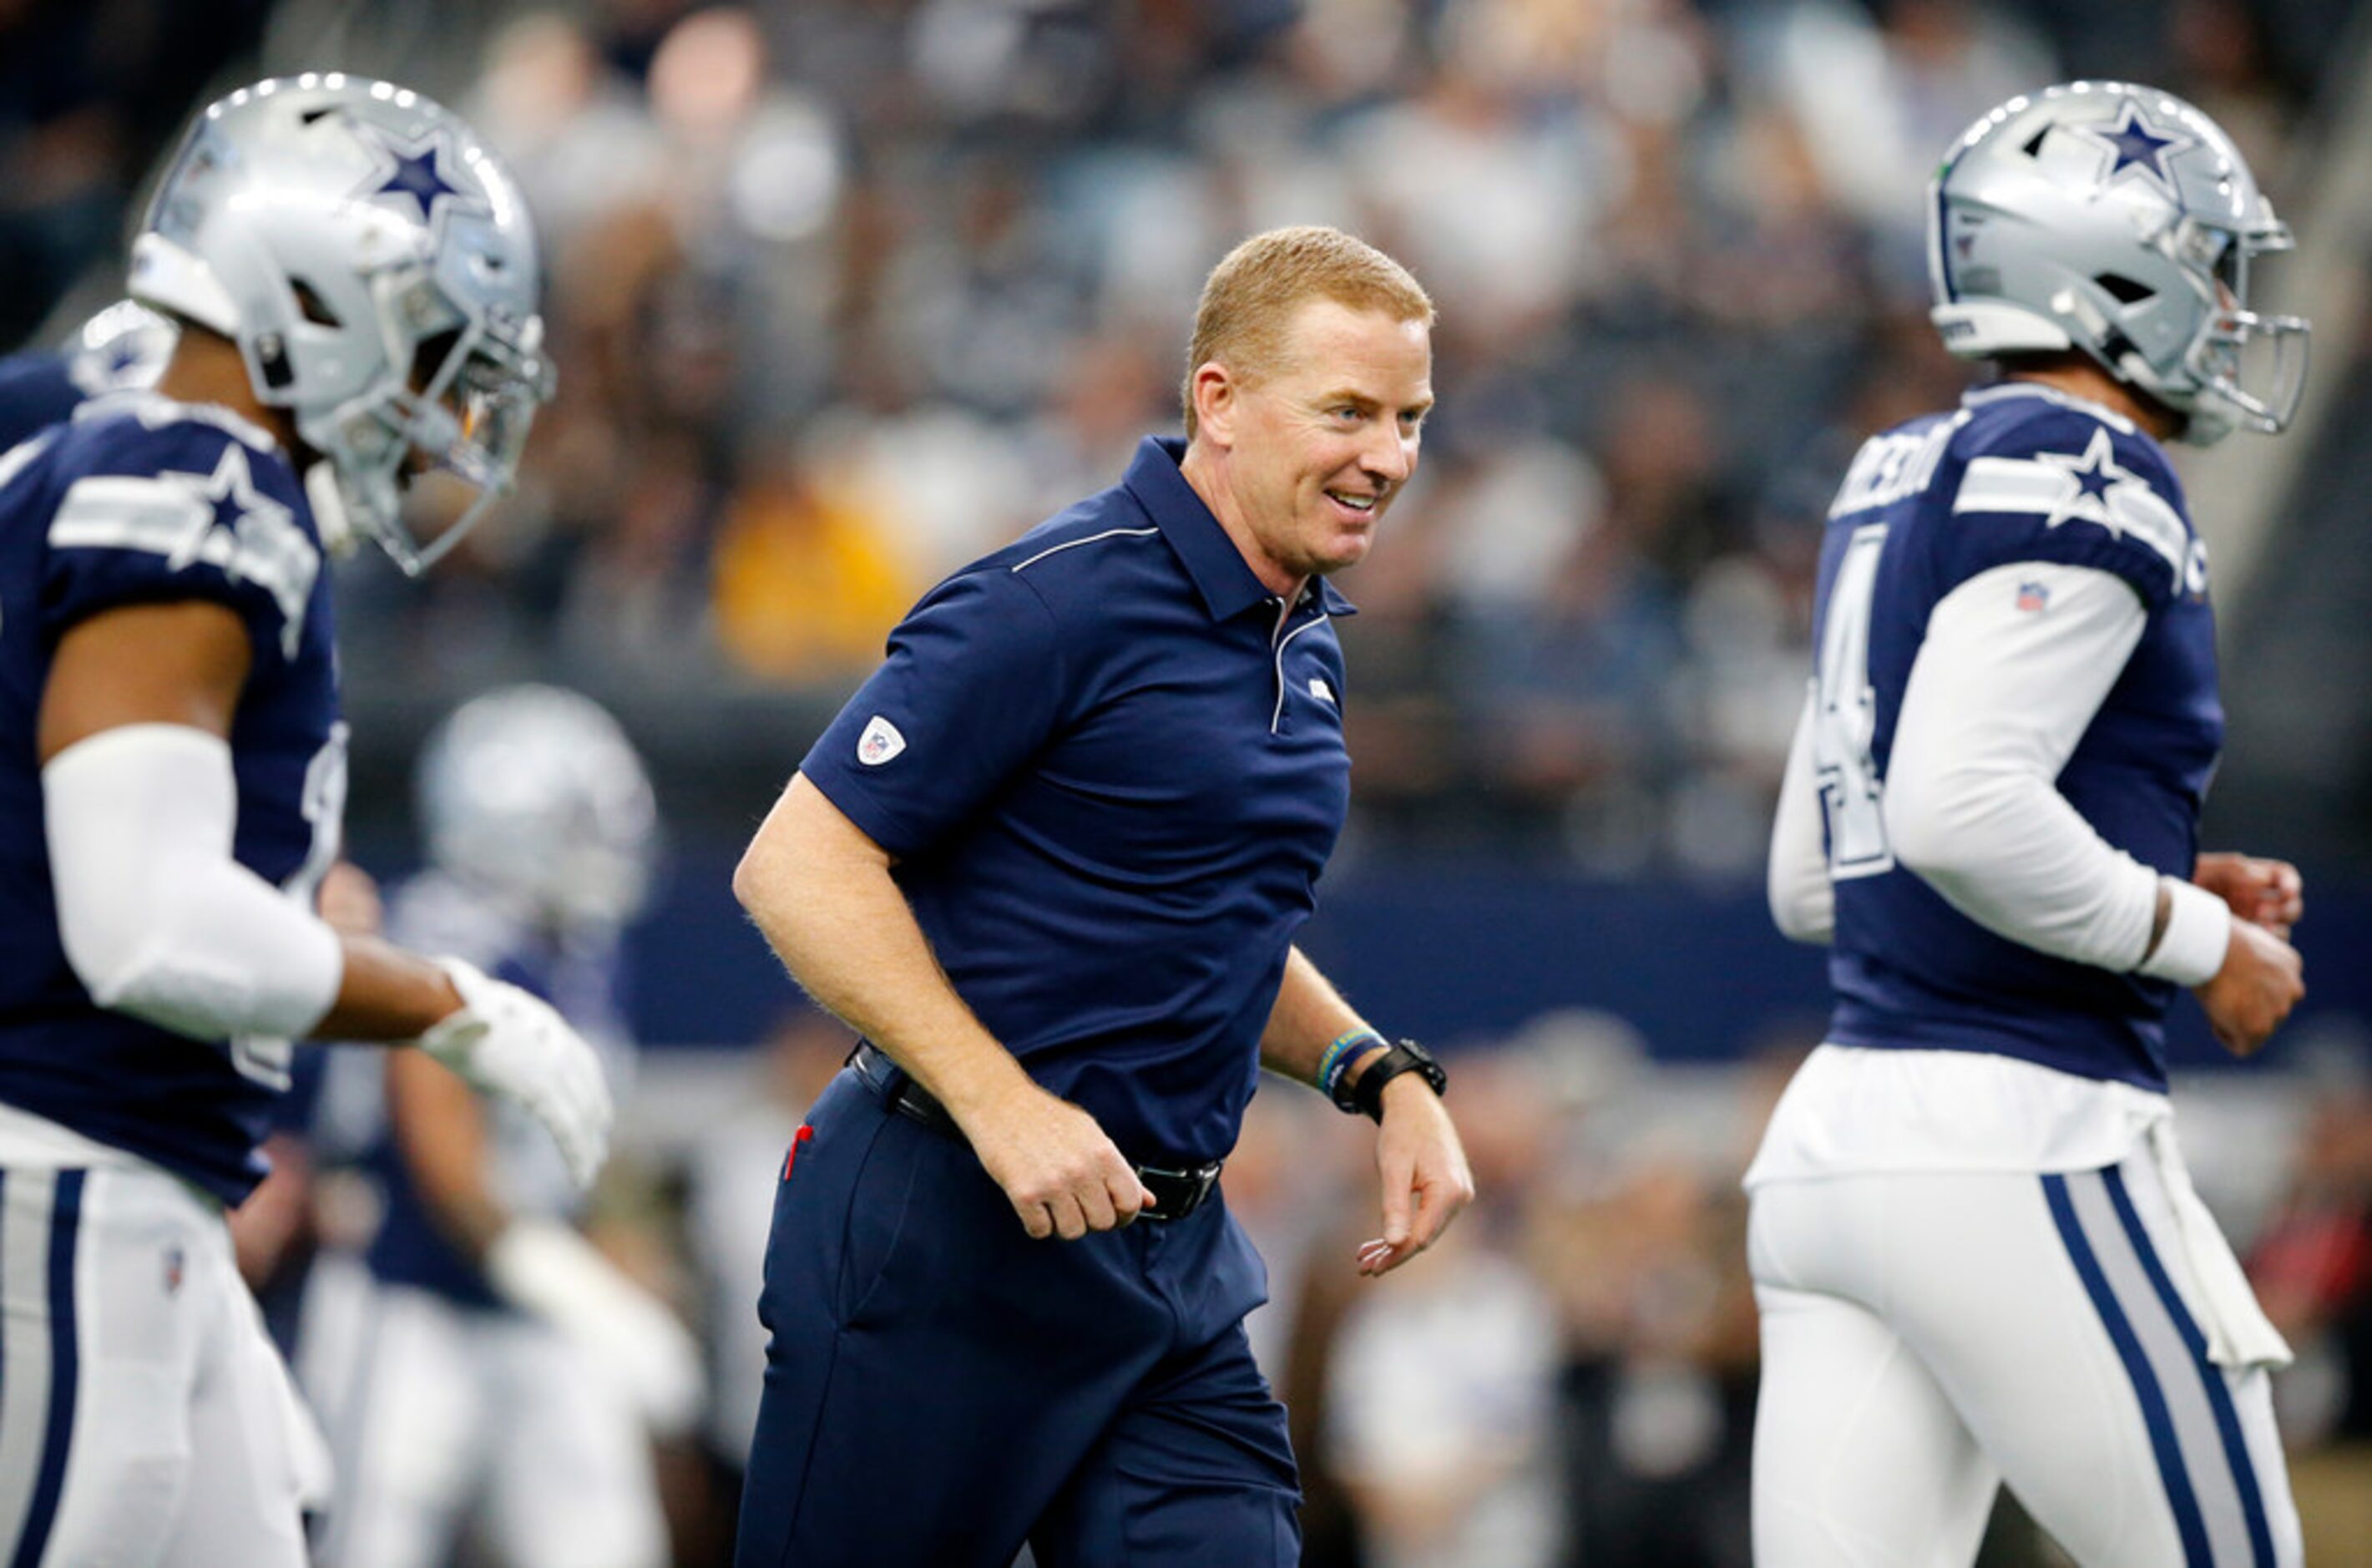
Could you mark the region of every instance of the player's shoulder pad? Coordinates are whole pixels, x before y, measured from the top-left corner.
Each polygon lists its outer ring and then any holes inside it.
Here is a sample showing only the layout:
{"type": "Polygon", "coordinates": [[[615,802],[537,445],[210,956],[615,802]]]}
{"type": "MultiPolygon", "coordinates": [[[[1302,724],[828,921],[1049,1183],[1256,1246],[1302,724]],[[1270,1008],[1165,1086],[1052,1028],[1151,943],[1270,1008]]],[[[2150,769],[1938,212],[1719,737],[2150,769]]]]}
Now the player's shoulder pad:
{"type": "Polygon", "coordinates": [[[1959,472],[1951,508],[1956,523],[1966,525],[1966,544],[1983,565],[2026,557],[2101,565],[2126,576],[2151,604],[2162,603],[2181,593],[2195,543],[2180,482],[2162,448],[2150,436],[2111,411],[2043,389],[2022,387],[1977,395],[1953,444],[1959,472]]]}
{"type": "Polygon", "coordinates": [[[284,654],[293,658],[322,561],[317,528],[292,467],[269,433],[229,411],[134,391],[97,398],[80,407],[56,444],[50,472],[60,498],[49,523],[48,542],[53,552],[103,552],[148,560],[147,573],[188,574],[225,585],[241,598],[261,594],[278,613],[284,654]]]}

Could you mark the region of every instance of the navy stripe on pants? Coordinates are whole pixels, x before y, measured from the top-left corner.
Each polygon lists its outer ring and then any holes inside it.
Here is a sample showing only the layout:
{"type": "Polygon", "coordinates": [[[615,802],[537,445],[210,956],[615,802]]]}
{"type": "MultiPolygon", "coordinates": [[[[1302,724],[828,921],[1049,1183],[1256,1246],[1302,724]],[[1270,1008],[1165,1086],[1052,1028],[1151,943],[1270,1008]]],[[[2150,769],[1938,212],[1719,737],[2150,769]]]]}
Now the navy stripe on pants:
{"type": "Polygon", "coordinates": [[[2221,1373],[2209,1359],[2205,1337],[2180,1299],[2145,1233],[2120,1171],[2113,1167],[2101,1173],[2108,1195],[2152,1285],[2189,1351],[2192,1366],[2206,1393],[2227,1461],[2236,1481],[2249,1531],[2254,1568],[2273,1568],[2273,1553],[2270,1526],[2256,1473],[2229,1390],[2221,1373]]]}
{"type": "MultiPolygon", "coordinates": [[[[75,1267],[86,1171],[57,1170],[46,1216],[38,1213],[38,1185],[31,1194],[35,1214],[9,1215],[6,1187],[0,1187],[0,1217],[45,1228],[46,1236],[30,1236],[19,1258],[29,1251],[41,1257],[46,1276],[40,1298],[46,1323],[27,1324],[41,1338],[33,1343],[10,1345],[6,1336],[6,1315],[0,1312],[0,1368],[14,1355],[23,1366],[46,1356],[47,1388],[38,1461],[10,1559],[11,1568],[38,1568],[54,1526],[68,1464],[78,1384],[78,1349],[75,1267]]],[[[19,1396],[20,1389],[0,1383],[0,1402],[19,1396]]],[[[34,1378],[23,1396],[39,1397],[41,1379],[34,1378]]],[[[36,1173],[18,1173],[19,1183],[36,1173]]]]}
{"type": "Polygon", "coordinates": [[[2061,1238],[2134,1388],[2189,1568],[2272,1568],[2273,1557],[2269,1517],[2228,1387],[2208,1357],[2204,1337],[2177,1292],[2117,1167],[2041,1178],[2061,1238]]]}

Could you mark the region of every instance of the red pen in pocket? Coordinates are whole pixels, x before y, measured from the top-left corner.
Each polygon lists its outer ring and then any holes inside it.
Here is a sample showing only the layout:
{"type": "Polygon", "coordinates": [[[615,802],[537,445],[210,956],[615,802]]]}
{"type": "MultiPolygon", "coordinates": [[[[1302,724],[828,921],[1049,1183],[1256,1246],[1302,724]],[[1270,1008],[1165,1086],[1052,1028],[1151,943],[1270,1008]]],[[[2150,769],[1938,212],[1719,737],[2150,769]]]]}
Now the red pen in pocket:
{"type": "Polygon", "coordinates": [[[796,1130],[786,1155],[782,1172],[782,1179],[787,1180],[791,1178],[799,1148],[813,1136],[812,1127],[803,1123],[796,1130]]]}

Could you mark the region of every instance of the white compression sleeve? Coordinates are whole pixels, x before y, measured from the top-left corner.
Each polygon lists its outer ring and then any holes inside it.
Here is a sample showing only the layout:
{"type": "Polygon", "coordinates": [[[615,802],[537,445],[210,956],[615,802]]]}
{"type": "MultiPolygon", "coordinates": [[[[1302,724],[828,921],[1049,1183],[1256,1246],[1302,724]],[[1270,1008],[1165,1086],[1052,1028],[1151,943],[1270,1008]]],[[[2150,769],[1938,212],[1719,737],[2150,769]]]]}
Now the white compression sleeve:
{"type": "Polygon", "coordinates": [[[82,739],[53,757],[42,772],[46,832],[63,945],[76,973],[99,1004],[202,1040],[238,1035],[301,1038],[330,1010],[343,975],[341,942],[323,921],[232,858],[238,793],[227,742],[195,727],[163,723],[120,726],[82,739]]]}
{"type": "Polygon", "coordinates": [[[1833,940],[1834,892],[1825,849],[1813,748],[1817,697],[1808,692],[1791,743],[1773,823],[1767,871],[1767,894],[1772,915],[1781,933],[1790,940],[1822,945],[1833,940]]]}
{"type": "MultiPolygon", "coordinates": [[[[2063,958],[2124,972],[2141,966],[2149,943],[2160,876],[2105,842],[2057,790],[2055,781],[2146,628],[2146,610],[2121,577],[2094,568],[2023,562],[1995,568],[1960,584],[1936,607],[1905,691],[1886,781],[1883,817],[1895,855],[1964,914],[2005,937],[2063,958]],[[2027,584],[2041,588],[2041,608],[2017,607],[2027,584]]],[[[2204,893],[2180,877],[2168,877],[2175,896],[2205,918],[2204,893]]],[[[2204,980],[2187,964],[2176,979],[2204,980]]]]}

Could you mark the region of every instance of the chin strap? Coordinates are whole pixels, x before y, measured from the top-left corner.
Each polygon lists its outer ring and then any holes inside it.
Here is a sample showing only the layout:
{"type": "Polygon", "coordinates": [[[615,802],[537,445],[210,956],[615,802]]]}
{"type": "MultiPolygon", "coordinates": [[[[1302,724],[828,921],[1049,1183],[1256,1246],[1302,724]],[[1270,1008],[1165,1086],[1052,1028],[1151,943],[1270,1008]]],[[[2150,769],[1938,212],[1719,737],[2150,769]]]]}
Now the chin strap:
{"type": "Polygon", "coordinates": [[[346,493],[337,482],[337,465],[322,457],[304,470],[304,497],[313,510],[313,527],[320,530],[320,547],[337,560],[346,560],[363,540],[354,525],[354,515],[346,512],[346,493]]]}
{"type": "Polygon", "coordinates": [[[326,458],[308,465],[304,474],[304,486],[323,549],[331,557],[343,560],[352,555],[359,543],[359,535],[353,523],[333,464],[326,458]]]}

